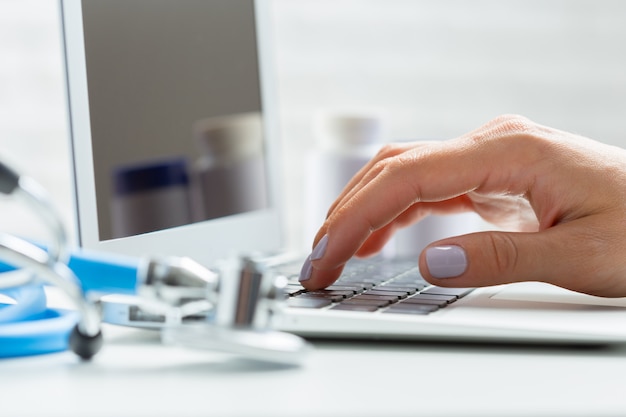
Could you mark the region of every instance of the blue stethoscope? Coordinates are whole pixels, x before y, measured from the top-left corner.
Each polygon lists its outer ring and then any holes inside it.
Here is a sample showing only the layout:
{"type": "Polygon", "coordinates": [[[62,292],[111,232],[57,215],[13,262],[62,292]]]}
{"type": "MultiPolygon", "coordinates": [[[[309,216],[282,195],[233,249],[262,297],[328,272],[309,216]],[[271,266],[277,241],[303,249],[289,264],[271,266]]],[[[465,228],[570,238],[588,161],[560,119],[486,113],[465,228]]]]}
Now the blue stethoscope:
{"type": "Polygon", "coordinates": [[[299,364],[310,349],[310,345],[298,336],[270,330],[268,326],[269,318],[281,309],[276,306],[284,297],[284,282],[279,279],[266,280],[261,263],[247,259],[241,268],[231,274],[221,281],[217,273],[187,258],[137,259],[83,251],[70,251],[64,227],[42,187],[28,177],[21,176],[0,161],[0,193],[20,198],[36,211],[53,233],[53,240],[46,248],[11,234],[0,233],[0,294],[11,301],[0,303],[0,358],[36,355],[70,349],[82,359],[91,359],[102,347],[102,304],[97,296],[112,294],[141,298],[141,308],[180,320],[170,320],[162,330],[163,339],[180,345],[238,353],[252,359],[291,364],[299,364]],[[187,311],[217,311],[218,302],[225,297],[230,308],[221,310],[221,315],[205,315],[213,320],[186,326],[180,319],[187,311]],[[49,308],[46,293],[48,284],[57,287],[72,301],[73,309],[49,308]],[[224,287],[233,288],[234,281],[236,288],[225,295],[224,287]]]}
{"type": "Polygon", "coordinates": [[[47,249],[43,248],[16,236],[0,233],[0,293],[14,302],[0,304],[0,358],[25,356],[65,350],[69,347],[82,358],[89,359],[98,352],[102,344],[102,334],[100,330],[100,314],[95,303],[89,301],[85,294],[93,290],[131,294],[136,293],[138,264],[129,260],[105,263],[95,257],[69,253],[65,231],[61,222],[44,190],[32,179],[19,175],[5,164],[0,163],[0,192],[23,200],[36,211],[53,233],[54,239],[47,249]],[[44,285],[58,286],[72,301],[76,309],[49,309],[44,285]]]}

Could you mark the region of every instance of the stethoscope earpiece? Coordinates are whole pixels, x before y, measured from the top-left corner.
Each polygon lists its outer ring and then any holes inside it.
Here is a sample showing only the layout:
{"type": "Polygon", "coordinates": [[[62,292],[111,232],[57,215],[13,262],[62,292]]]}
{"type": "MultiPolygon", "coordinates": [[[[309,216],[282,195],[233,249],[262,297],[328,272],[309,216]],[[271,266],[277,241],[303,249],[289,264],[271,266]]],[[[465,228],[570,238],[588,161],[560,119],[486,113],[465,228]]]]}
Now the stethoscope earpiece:
{"type": "Polygon", "coordinates": [[[96,334],[92,336],[86,334],[81,331],[78,325],[75,325],[72,330],[69,339],[69,348],[82,359],[85,360],[89,360],[99,352],[103,344],[103,338],[101,330],[96,334]]]}

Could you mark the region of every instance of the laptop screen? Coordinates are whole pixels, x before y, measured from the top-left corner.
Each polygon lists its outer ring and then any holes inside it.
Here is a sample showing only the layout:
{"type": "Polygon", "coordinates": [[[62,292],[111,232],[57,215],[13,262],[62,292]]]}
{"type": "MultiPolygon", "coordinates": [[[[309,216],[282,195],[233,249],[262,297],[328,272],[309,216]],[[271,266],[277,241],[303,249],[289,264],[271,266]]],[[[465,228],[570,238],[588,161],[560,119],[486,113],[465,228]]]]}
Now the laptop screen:
{"type": "Polygon", "coordinates": [[[262,69],[268,63],[262,34],[264,5],[250,0],[183,0],[174,2],[166,0],[64,0],[62,4],[79,223],[79,240],[86,247],[96,247],[103,243],[111,249],[127,252],[126,240],[166,254],[182,252],[179,245],[191,238],[195,245],[206,245],[212,253],[211,258],[248,247],[256,249],[258,244],[239,244],[243,241],[270,240],[269,246],[277,246],[277,240],[268,236],[266,215],[270,215],[274,229],[277,204],[272,171],[273,140],[268,120],[271,104],[265,79],[271,73],[262,69]],[[228,240],[221,231],[236,234],[228,240]],[[250,234],[265,234],[263,240],[250,234]]]}

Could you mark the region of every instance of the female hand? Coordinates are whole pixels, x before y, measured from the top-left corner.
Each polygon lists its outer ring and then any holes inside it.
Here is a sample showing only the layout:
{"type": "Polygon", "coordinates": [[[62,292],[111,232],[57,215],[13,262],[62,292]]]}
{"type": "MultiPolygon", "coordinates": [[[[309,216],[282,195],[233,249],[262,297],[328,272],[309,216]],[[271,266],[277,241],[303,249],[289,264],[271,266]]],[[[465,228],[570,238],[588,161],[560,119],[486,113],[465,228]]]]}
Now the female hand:
{"type": "Polygon", "coordinates": [[[432,284],[444,287],[476,287],[523,281],[539,281],[594,295],[613,297],[626,296],[626,151],[622,149],[537,124],[519,116],[502,116],[463,136],[449,141],[386,146],[352,179],[330,209],[326,220],[315,238],[313,251],[303,266],[300,279],[307,289],[325,288],[336,280],[347,261],[353,256],[367,256],[377,253],[398,228],[409,225],[430,214],[444,214],[473,211],[499,227],[499,231],[489,231],[447,238],[431,244],[420,254],[419,265],[423,277],[432,284]]]}

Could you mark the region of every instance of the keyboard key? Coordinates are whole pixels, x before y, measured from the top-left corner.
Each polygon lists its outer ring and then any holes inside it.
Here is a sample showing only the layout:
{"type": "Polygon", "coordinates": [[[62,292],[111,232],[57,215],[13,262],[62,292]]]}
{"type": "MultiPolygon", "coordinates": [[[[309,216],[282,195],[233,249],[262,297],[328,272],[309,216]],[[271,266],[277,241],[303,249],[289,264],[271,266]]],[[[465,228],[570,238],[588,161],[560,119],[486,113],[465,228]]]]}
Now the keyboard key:
{"type": "Polygon", "coordinates": [[[286,292],[291,295],[292,295],[305,291],[304,287],[302,285],[296,284],[288,284],[286,288],[286,292]]]}
{"type": "Polygon", "coordinates": [[[294,297],[296,298],[291,298],[287,300],[287,304],[289,307],[302,308],[320,308],[328,306],[333,303],[329,300],[321,298],[312,298],[294,297]]]}
{"type": "Polygon", "coordinates": [[[434,300],[441,301],[447,303],[451,303],[457,300],[458,298],[457,296],[453,295],[445,295],[431,294],[427,294],[422,292],[411,297],[410,298],[410,299],[415,300],[423,299],[424,300],[434,300]]]}
{"type": "Polygon", "coordinates": [[[340,296],[344,298],[348,298],[353,296],[355,293],[352,291],[341,291],[327,290],[321,289],[323,290],[308,291],[303,294],[325,295],[330,296],[340,296]]]}
{"type": "Polygon", "coordinates": [[[439,307],[445,307],[449,302],[445,300],[441,300],[433,298],[419,297],[411,297],[401,301],[397,304],[412,304],[431,305],[435,305],[439,307]]]}
{"type": "Polygon", "coordinates": [[[354,294],[359,293],[367,289],[363,286],[359,285],[332,285],[327,287],[326,286],[325,290],[330,291],[352,291],[354,294]]]}
{"type": "Polygon", "coordinates": [[[311,292],[311,293],[306,292],[296,295],[295,298],[313,298],[324,299],[328,300],[332,302],[340,302],[346,299],[343,295],[339,295],[325,294],[315,293],[311,292]]]}
{"type": "Polygon", "coordinates": [[[382,307],[386,306],[390,304],[390,300],[370,299],[359,297],[355,297],[350,299],[345,300],[340,304],[353,305],[373,305],[378,307],[382,307]]]}
{"type": "Polygon", "coordinates": [[[386,284],[380,285],[375,287],[375,290],[380,291],[393,291],[404,292],[408,295],[416,293],[418,290],[417,288],[406,286],[402,286],[396,285],[392,284],[386,284]]]}
{"type": "Polygon", "coordinates": [[[388,285],[400,287],[405,288],[411,288],[420,291],[424,289],[429,286],[430,286],[430,284],[423,282],[424,283],[410,282],[404,282],[396,280],[392,280],[389,284],[382,284],[386,286],[388,285]]]}
{"type": "Polygon", "coordinates": [[[366,282],[363,281],[359,279],[360,280],[337,280],[333,286],[337,285],[338,286],[345,286],[352,287],[354,286],[362,288],[364,290],[370,289],[377,285],[378,285],[378,283],[366,282]]]}
{"type": "Polygon", "coordinates": [[[466,295],[473,291],[473,288],[449,288],[437,287],[433,286],[423,291],[422,294],[448,295],[453,295],[461,298],[466,295]]]}
{"type": "Polygon", "coordinates": [[[365,295],[369,295],[390,296],[394,296],[398,298],[399,299],[408,297],[406,292],[394,291],[390,291],[378,290],[378,287],[375,288],[367,291],[362,294],[365,295]]]}
{"type": "MultiPolygon", "coordinates": [[[[382,295],[372,295],[360,294],[362,295],[358,295],[351,299],[352,300],[375,300],[380,302],[384,302],[387,304],[386,305],[397,302],[398,301],[398,297],[394,296],[382,295]]],[[[344,301],[345,302],[348,300],[344,301]]]]}
{"type": "Polygon", "coordinates": [[[406,314],[425,315],[436,311],[440,308],[434,305],[430,305],[410,304],[400,303],[393,305],[383,311],[383,313],[402,314],[406,314]]]}
{"type": "Polygon", "coordinates": [[[330,309],[332,310],[355,311],[372,312],[376,311],[379,307],[375,305],[355,304],[342,303],[334,306],[330,309]]]}
{"type": "Polygon", "coordinates": [[[377,285],[390,279],[390,277],[376,276],[353,275],[355,276],[342,276],[335,282],[341,284],[349,284],[353,283],[364,284],[377,285]]]}

